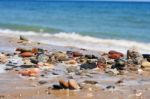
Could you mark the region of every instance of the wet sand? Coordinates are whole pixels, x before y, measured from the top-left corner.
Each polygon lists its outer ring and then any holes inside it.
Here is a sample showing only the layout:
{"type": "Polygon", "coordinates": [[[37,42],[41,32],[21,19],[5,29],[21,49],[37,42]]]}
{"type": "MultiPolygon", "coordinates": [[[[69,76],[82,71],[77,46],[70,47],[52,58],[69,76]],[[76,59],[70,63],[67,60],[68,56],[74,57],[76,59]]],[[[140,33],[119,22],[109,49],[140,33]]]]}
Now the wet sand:
{"type": "MultiPolygon", "coordinates": [[[[150,73],[145,71],[141,74],[140,74],[136,71],[129,72],[123,75],[121,75],[111,76],[100,71],[96,70],[87,70],[85,74],[86,75],[74,75],[73,74],[73,78],[83,87],[79,90],[72,90],[66,89],[56,90],[52,89],[52,84],[57,84],[59,79],[69,79],[69,78],[72,74],[67,75],[61,74],[63,75],[58,75],[46,77],[36,76],[38,77],[24,77],[19,75],[17,70],[13,70],[11,71],[6,71],[5,73],[1,73],[0,76],[0,99],[31,99],[62,99],[99,99],[97,98],[104,99],[116,99],[149,99],[150,97],[150,73]],[[88,84],[82,83],[86,80],[94,81],[99,82],[96,84],[88,84]],[[45,84],[40,84],[38,83],[42,80],[47,81],[47,83],[45,84]]],[[[20,47],[25,48],[29,48],[36,47],[45,49],[53,51],[63,51],[72,50],[79,51],[83,53],[92,53],[92,54],[100,56],[103,52],[98,52],[82,49],[71,47],[64,47],[49,45],[39,43],[35,42],[25,43],[20,43],[18,39],[19,38],[9,37],[2,37],[1,35],[0,44],[0,51],[3,52],[14,52],[16,48],[20,47]]],[[[58,64],[58,68],[62,66],[62,64],[58,64]]]]}

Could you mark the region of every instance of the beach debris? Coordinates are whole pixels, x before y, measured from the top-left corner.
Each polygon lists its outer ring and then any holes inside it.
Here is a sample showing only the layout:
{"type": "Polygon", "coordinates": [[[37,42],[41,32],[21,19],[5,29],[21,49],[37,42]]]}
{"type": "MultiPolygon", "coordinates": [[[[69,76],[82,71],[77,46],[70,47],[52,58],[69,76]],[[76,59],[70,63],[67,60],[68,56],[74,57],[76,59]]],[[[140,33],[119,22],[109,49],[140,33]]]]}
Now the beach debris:
{"type": "Polygon", "coordinates": [[[19,71],[19,75],[20,74],[23,76],[37,76],[39,74],[40,70],[37,68],[28,68],[30,69],[26,69],[19,71]]]}
{"type": "Polygon", "coordinates": [[[111,59],[119,59],[125,56],[124,55],[123,53],[111,50],[111,51],[108,52],[108,57],[111,59]]]}
{"type": "Polygon", "coordinates": [[[20,35],[20,40],[25,41],[29,41],[27,38],[22,35],[20,35]]]}

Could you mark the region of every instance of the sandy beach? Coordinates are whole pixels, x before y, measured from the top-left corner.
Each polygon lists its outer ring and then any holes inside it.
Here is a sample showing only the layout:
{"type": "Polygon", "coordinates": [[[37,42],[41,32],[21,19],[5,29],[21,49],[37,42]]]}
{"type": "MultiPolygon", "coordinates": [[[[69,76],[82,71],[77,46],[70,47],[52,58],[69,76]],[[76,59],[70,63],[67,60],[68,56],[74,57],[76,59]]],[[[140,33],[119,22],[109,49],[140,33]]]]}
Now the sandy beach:
{"type": "MultiPolygon", "coordinates": [[[[107,72],[102,68],[95,68],[79,70],[80,72],[81,73],[76,73],[74,69],[71,71],[66,71],[68,67],[79,67],[81,63],[76,62],[78,63],[71,62],[67,63],[68,61],[73,59],[73,60],[77,59],[77,57],[75,58],[71,58],[68,60],[58,61],[55,63],[51,64],[55,67],[44,70],[43,68],[38,74],[32,75],[25,75],[25,76],[19,73],[20,71],[25,69],[27,68],[31,69],[31,67],[19,68],[8,69],[6,65],[6,63],[1,63],[0,65],[5,65],[5,68],[8,70],[0,74],[0,99],[42,99],[40,98],[49,99],[49,98],[56,99],[97,99],[98,97],[102,99],[110,99],[110,97],[113,99],[149,99],[150,95],[149,96],[150,90],[150,72],[148,71],[144,71],[140,69],[142,71],[136,70],[129,70],[125,69],[120,72],[119,74],[115,74],[115,72],[110,72],[112,73],[107,72]],[[74,79],[76,82],[80,87],[79,89],[74,89],[64,88],[60,89],[54,88],[54,85],[58,85],[60,84],[60,80],[68,81],[70,79],[74,79]]],[[[66,47],[54,46],[40,43],[40,42],[23,41],[19,39],[19,37],[13,38],[15,37],[7,37],[1,36],[0,44],[0,48],[1,52],[6,53],[4,54],[10,53],[8,54],[17,53],[18,56],[20,54],[14,50],[17,48],[31,49],[29,48],[41,48],[49,51],[49,53],[52,53],[60,51],[64,52],[69,51],[76,51],[81,53],[84,55],[92,55],[92,54],[98,57],[99,59],[105,53],[100,51],[98,52],[90,51],[85,49],[81,49],[72,47],[66,47]]],[[[23,59],[28,59],[31,57],[20,57],[23,59]]]]}

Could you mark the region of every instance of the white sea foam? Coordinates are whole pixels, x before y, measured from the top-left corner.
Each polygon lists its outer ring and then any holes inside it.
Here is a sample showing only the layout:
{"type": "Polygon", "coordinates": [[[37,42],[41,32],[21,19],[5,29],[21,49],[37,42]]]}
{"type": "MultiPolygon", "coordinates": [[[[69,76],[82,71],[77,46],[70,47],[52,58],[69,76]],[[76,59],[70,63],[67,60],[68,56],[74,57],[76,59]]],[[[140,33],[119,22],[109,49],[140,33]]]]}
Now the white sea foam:
{"type": "Polygon", "coordinates": [[[112,50],[116,50],[124,52],[126,52],[126,50],[132,48],[132,47],[136,47],[138,49],[143,53],[150,53],[150,43],[145,43],[133,41],[124,40],[108,39],[97,38],[89,36],[85,36],[75,33],[68,33],[62,32],[53,34],[47,33],[38,33],[30,31],[26,32],[27,31],[15,31],[7,29],[0,29],[0,34],[10,36],[11,33],[11,36],[21,35],[25,35],[27,36],[33,40],[38,40],[38,41],[54,45],[63,46],[72,46],[82,48],[93,50],[105,51],[112,50]]]}

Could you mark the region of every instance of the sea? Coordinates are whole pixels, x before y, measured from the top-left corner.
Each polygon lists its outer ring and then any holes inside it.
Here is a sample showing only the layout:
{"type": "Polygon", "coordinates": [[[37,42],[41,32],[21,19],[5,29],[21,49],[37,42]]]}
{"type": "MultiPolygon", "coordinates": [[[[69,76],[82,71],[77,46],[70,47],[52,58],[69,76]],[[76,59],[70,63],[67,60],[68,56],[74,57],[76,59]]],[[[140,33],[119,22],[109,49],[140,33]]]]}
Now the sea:
{"type": "Polygon", "coordinates": [[[23,35],[27,37],[31,40],[45,43],[58,46],[71,46],[79,48],[83,48],[91,50],[102,51],[116,50],[124,52],[128,49],[134,48],[138,49],[142,53],[150,53],[150,2],[128,2],[96,1],[69,1],[35,0],[0,0],[0,35],[7,36],[16,36],[23,35]]]}

